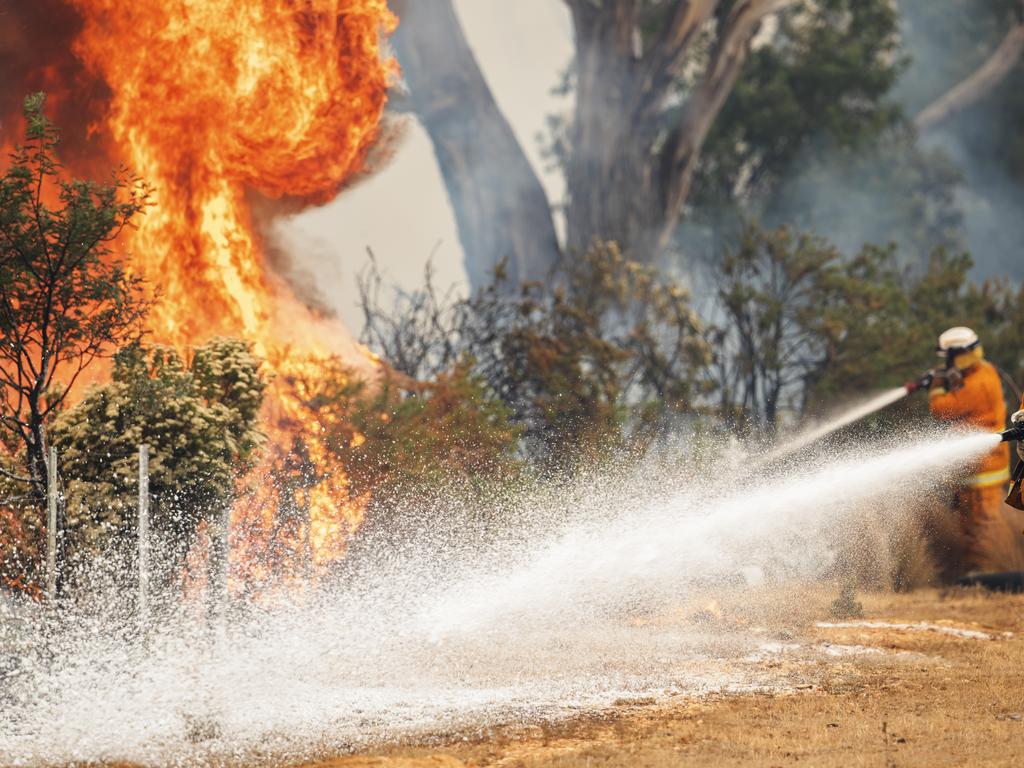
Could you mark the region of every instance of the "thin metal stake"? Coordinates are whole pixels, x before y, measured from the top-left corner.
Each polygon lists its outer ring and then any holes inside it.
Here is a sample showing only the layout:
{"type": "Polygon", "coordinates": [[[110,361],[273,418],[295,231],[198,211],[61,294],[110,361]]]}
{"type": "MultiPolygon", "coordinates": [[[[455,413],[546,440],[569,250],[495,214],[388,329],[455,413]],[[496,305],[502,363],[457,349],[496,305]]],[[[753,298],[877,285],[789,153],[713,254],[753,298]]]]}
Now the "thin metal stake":
{"type": "Polygon", "coordinates": [[[211,615],[223,620],[228,598],[229,557],[230,509],[229,506],[213,519],[210,528],[210,560],[209,564],[210,588],[210,609],[211,615]]]}
{"type": "MultiPolygon", "coordinates": [[[[207,563],[208,582],[207,589],[207,655],[219,665],[222,659],[229,658],[227,630],[230,509],[225,507],[219,514],[212,515],[208,520],[209,552],[207,563]]],[[[207,692],[204,704],[207,712],[203,718],[203,726],[216,735],[221,729],[220,724],[225,707],[220,690],[215,686],[207,692]]]]}
{"type": "Polygon", "coordinates": [[[225,506],[221,518],[221,540],[220,544],[222,557],[220,575],[220,588],[222,604],[226,606],[229,594],[230,554],[230,533],[231,511],[230,506],[225,506]]]}
{"type": "Polygon", "coordinates": [[[51,445],[49,452],[47,470],[47,545],[46,578],[46,592],[48,600],[51,604],[56,600],[57,580],[57,483],[57,449],[51,445]]]}
{"type": "Polygon", "coordinates": [[[149,512],[149,446],[143,443],[139,448],[139,481],[138,514],[138,608],[140,622],[144,625],[148,622],[148,607],[150,559],[149,512]]]}

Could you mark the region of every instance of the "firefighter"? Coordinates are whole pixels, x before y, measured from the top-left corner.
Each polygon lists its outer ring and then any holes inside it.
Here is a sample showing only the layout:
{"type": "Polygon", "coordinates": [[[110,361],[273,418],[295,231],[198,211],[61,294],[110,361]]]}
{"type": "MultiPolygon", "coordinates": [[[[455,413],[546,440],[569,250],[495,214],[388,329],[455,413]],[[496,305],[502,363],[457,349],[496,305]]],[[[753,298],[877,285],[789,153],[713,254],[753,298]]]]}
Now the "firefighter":
{"type": "MultiPolygon", "coordinates": [[[[1017,467],[1010,492],[1006,500],[1006,503],[1018,510],[1024,511],[1024,441],[1017,441],[1017,452],[1020,460],[1017,467]]],[[[1021,409],[1011,416],[1011,424],[1018,425],[1024,423],[1024,399],[1022,399],[1021,405],[1021,409]]]]}
{"type": "MultiPolygon", "coordinates": [[[[990,432],[1003,431],[1006,423],[1006,407],[1001,380],[996,368],[986,360],[977,334],[969,328],[955,327],[944,332],[939,338],[937,352],[945,360],[945,368],[936,374],[930,389],[930,410],[934,417],[983,429],[990,432]]],[[[1004,525],[1000,510],[1010,478],[1008,443],[1002,443],[982,458],[969,475],[955,490],[954,501],[964,541],[964,560],[960,567],[967,572],[978,570],[985,562],[987,545],[986,538],[1004,525]]]]}

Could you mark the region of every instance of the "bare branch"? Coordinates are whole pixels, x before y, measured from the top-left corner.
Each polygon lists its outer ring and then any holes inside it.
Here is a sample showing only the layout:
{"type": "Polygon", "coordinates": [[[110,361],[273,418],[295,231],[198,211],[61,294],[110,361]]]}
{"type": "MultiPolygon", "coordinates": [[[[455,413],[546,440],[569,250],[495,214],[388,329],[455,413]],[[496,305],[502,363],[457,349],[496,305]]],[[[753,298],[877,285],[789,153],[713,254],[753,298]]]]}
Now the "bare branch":
{"type": "Polygon", "coordinates": [[[929,131],[981,100],[1000,84],[1021,59],[1024,49],[1024,0],[1022,0],[1015,23],[998,47],[986,61],[970,75],[923,109],[914,119],[915,125],[920,132],[929,131]]]}
{"type": "Polygon", "coordinates": [[[0,475],[16,482],[28,484],[32,482],[32,478],[23,477],[8,471],[2,467],[0,467],[0,475]]]}
{"type": "Polygon", "coordinates": [[[718,0],[694,0],[690,2],[679,0],[675,4],[671,18],[662,26],[643,58],[644,74],[641,88],[636,90],[644,96],[637,109],[637,118],[646,119],[661,107],[690,51],[693,42],[700,30],[712,15],[718,0]]]}
{"type": "Polygon", "coordinates": [[[663,203],[665,215],[658,243],[659,248],[664,248],[675,230],[691,185],[701,149],[710,129],[726,100],[749,54],[750,43],[763,19],[791,5],[796,0],[748,0],[739,3],[732,9],[719,36],[703,79],[687,101],[679,124],[670,136],[663,153],[661,171],[664,181],[663,203]]]}

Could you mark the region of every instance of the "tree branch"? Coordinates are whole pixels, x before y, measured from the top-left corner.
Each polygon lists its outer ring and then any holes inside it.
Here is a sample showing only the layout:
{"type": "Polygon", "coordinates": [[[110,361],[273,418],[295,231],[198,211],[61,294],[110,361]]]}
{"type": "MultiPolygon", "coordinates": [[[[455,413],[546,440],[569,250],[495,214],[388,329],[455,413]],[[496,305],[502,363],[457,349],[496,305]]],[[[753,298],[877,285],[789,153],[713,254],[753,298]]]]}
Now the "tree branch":
{"type": "Polygon", "coordinates": [[[664,223],[658,238],[658,249],[664,249],[675,230],[691,185],[701,149],[710,129],[726,100],[749,53],[750,43],[762,19],[792,4],[796,0],[741,0],[730,12],[719,35],[704,77],[686,102],[680,122],[669,137],[661,156],[661,173],[663,180],[664,223]]]}
{"type": "Polygon", "coordinates": [[[675,82],[679,70],[690,52],[691,44],[702,27],[712,15],[718,0],[678,0],[667,23],[663,25],[643,59],[644,73],[642,85],[638,90],[642,98],[637,110],[637,119],[648,119],[652,112],[660,108],[668,92],[675,82]]]}
{"type": "Polygon", "coordinates": [[[392,0],[390,6],[403,20],[392,41],[410,91],[405,100],[430,136],[455,216],[471,285],[484,285],[493,266],[506,257],[516,279],[542,278],[559,254],[559,245],[546,193],[494,97],[466,39],[451,0],[392,0]]]}
{"type": "Polygon", "coordinates": [[[16,482],[25,483],[31,483],[33,479],[20,476],[6,470],[2,467],[0,467],[0,475],[9,479],[16,482]]]}
{"type": "Polygon", "coordinates": [[[974,72],[919,112],[913,121],[920,132],[927,132],[981,100],[1000,84],[1021,59],[1024,48],[1024,0],[1021,0],[1014,24],[1001,43],[988,59],[974,72]]]}

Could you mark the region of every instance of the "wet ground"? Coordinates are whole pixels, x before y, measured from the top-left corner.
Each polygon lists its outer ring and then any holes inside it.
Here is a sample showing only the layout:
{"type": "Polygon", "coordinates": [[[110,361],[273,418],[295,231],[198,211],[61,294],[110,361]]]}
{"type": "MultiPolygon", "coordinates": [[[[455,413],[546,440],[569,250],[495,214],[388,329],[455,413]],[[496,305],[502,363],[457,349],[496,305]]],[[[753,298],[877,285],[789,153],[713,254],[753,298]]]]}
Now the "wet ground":
{"type": "MultiPolygon", "coordinates": [[[[424,736],[406,745],[303,763],[306,768],[412,768],[416,766],[508,766],[566,768],[609,766],[846,766],[1020,766],[1024,757],[1024,598],[969,590],[925,590],[906,595],[860,595],[864,617],[839,619],[829,615],[830,595],[825,591],[809,595],[803,609],[791,615],[790,628],[747,626],[747,632],[764,631],[765,641],[739,665],[761,684],[745,691],[742,685],[697,695],[667,692],[649,697],[623,698],[607,707],[525,725],[492,725],[424,736]]],[[[710,604],[703,619],[711,626],[750,622],[749,617],[733,613],[727,605],[710,604]]]]}

